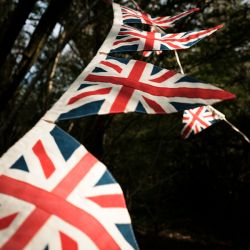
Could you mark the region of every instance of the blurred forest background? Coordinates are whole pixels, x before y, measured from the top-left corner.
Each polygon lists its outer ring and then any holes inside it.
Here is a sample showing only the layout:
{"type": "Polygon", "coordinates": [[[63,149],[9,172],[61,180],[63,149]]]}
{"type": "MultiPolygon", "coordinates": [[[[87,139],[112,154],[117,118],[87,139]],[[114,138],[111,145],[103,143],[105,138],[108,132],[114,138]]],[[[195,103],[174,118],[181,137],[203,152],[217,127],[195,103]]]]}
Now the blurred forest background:
{"type": "MultiPolygon", "coordinates": [[[[182,113],[168,115],[156,115],[126,114],[88,117],[68,122],[60,122],[59,126],[72,135],[105,164],[123,188],[137,238],[141,249],[250,249],[250,146],[240,135],[235,132],[224,122],[219,122],[196,136],[184,141],[180,139],[182,113]]],[[[113,18],[112,8],[107,0],[0,0],[0,153],[3,153],[29,130],[57,100],[91,60],[109,32],[113,18]]],[[[223,23],[226,27],[187,50],[181,50],[179,54],[185,73],[213,84],[237,95],[237,100],[220,103],[214,107],[225,114],[228,119],[250,137],[250,1],[236,0],[198,0],[194,1],[162,0],[137,0],[142,9],[156,15],[173,15],[184,11],[192,7],[198,7],[202,10],[179,21],[174,28],[166,30],[171,33],[207,28],[223,23]]],[[[172,50],[159,56],[151,56],[147,61],[168,69],[179,70],[172,50]]],[[[130,53],[126,57],[144,60],[140,53],[130,53]]],[[[122,0],[117,2],[132,7],[131,2],[122,0]]]]}

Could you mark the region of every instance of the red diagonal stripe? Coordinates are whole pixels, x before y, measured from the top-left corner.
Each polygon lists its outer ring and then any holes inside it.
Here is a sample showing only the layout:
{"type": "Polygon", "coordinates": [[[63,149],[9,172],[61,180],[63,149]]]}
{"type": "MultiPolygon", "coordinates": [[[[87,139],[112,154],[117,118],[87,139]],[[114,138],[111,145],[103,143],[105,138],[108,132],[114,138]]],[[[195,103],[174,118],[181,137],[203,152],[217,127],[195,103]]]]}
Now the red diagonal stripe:
{"type": "Polygon", "coordinates": [[[173,38],[179,35],[177,34],[179,33],[174,33],[172,34],[168,34],[167,38],[168,37],[169,38],[173,38]]]}
{"type": "Polygon", "coordinates": [[[100,206],[106,208],[126,208],[125,200],[123,194],[110,194],[108,195],[102,195],[90,197],[85,197],[88,199],[96,203],[100,206]]]}
{"type": "Polygon", "coordinates": [[[205,30],[198,31],[194,33],[189,34],[188,33],[186,37],[182,38],[173,39],[168,37],[167,35],[165,39],[163,36],[162,42],[187,42],[191,40],[199,38],[205,35],[209,35],[210,33],[219,29],[223,27],[223,25],[221,25],[205,30]]]}
{"type": "Polygon", "coordinates": [[[189,110],[190,114],[191,113],[193,117],[193,122],[194,122],[196,121],[205,126],[210,125],[207,123],[203,120],[202,121],[202,117],[200,117],[200,115],[204,107],[199,107],[197,111],[195,113],[193,110],[189,110]]]}
{"type": "Polygon", "coordinates": [[[134,81],[133,79],[113,76],[98,76],[89,74],[87,77],[87,80],[93,82],[103,82],[126,86],[131,88],[145,92],[156,96],[175,97],[201,98],[204,99],[219,99],[223,100],[231,99],[235,98],[235,95],[221,89],[210,89],[186,87],[169,88],[165,87],[157,87],[146,84],[142,82],[134,81]]]}
{"type": "Polygon", "coordinates": [[[193,112],[190,110],[187,111],[192,115],[192,119],[190,123],[189,124],[190,127],[193,127],[195,123],[196,120],[199,119],[199,115],[201,112],[203,108],[204,107],[200,107],[196,109],[196,112],[193,112]]]}
{"type": "MultiPolygon", "coordinates": [[[[79,182],[84,177],[97,161],[91,154],[86,154],[71,171],[59,184],[56,188],[54,188],[53,193],[59,195],[63,198],[66,198],[79,182]]],[[[13,237],[9,244],[13,244],[17,241],[23,246],[27,244],[28,242],[46,221],[50,216],[50,214],[43,214],[40,209],[37,209],[29,216],[21,226],[13,237]],[[26,228],[30,228],[29,232],[24,234],[26,228]],[[37,217],[42,220],[37,221],[37,217]],[[37,223],[34,223],[35,220],[37,223]]]]}
{"type": "Polygon", "coordinates": [[[6,229],[8,226],[9,228],[9,226],[16,217],[18,214],[19,213],[15,213],[13,214],[12,214],[8,216],[1,218],[0,219],[0,230],[6,229]]]}
{"type": "Polygon", "coordinates": [[[147,24],[152,24],[151,18],[150,17],[147,13],[143,12],[141,12],[142,16],[142,17],[146,23],[147,24]]]}
{"type": "Polygon", "coordinates": [[[169,71],[171,70],[167,71],[162,75],[159,77],[152,79],[150,79],[150,81],[158,83],[161,83],[167,80],[173,76],[177,74],[173,71],[169,71]]]}
{"type": "Polygon", "coordinates": [[[122,72],[122,68],[115,64],[108,61],[101,61],[101,65],[102,64],[111,68],[115,70],[116,72],[121,73],[122,72]]]}
{"type": "Polygon", "coordinates": [[[171,42],[164,42],[164,43],[172,48],[177,49],[182,49],[182,47],[175,44],[171,42]]]}
{"type": "MultiPolygon", "coordinates": [[[[51,216],[48,213],[36,208],[25,220],[14,234],[6,243],[1,249],[2,250],[18,249],[22,249],[27,245],[30,240],[40,229],[49,218],[51,216]]],[[[17,190],[14,192],[25,193],[23,189],[19,189],[21,190],[17,190]]],[[[5,193],[3,188],[4,187],[0,186],[0,191],[5,193]]],[[[11,180],[11,185],[16,185],[15,180],[13,183],[11,180]]],[[[6,182],[2,183],[2,185],[5,185],[10,182],[6,182]]],[[[5,178],[2,178],[6,176],[1,176],[0,179],[5,178]]],[[[13,187],[9,188],[13,190],[13,187]]],[[[48,201],[42,201],[45,203],[48,201]]],[[[17,196],[13,195],[11,195],[15,197],[17,196]]],[[[12,193],[11,190],[10,193],[12,193]]]]}
{"type": "Polygon", "coordinates": [[[55,170],[55,167],[53,163],[50,158],[49,158],[41,141],[42,140],[38,140],[36,144],[34,145],[32,149],[34,153],[37,157],[39,160],[41,164],[41,166],[46,177],[47,178],[48,178],[52,175],[55,170]]]}
{"type": "MultiPolygon", "coordinates": [[[[73,205],[64,199],[56,195],[52,191],[51,193],[39,188],[32,186],[29,184],[11,178],[6,176],[0,176],[0,180],[1,184],[0,188],[0,192],[17,198],[33,204],[40,210],[44,211],[49,215],[54,215],[60,218],[66,222],[77,228],[89,236],[96,245],[101,249],[120,249],[116,242],[114,240],[99,221],[90,214],[79,208],[73,205]]],[[[8,244],[11,244],[11,240],[17,240],[18,236],[23,233],[27,231],[29,234],[29,240],[34,236],[37,231],[37,220],[41,220],[38,211],[37,215],[30,218],[25,221],[25,228],[21,226],[16,232],[13,237],[10,238],[3,249],[17,249],[15,248],[7,248],[8,244]]],[[[41,223],[39,221],[39,228],[46,222],[48,218],[46,216],[41,223]]],[[[23,249],[27,243],[27,236],[26,238],[26,242],[23,242],[23,246],[19,249],[23,249]]],[[[34,213],[36,213],[36,209],[34,213]]]]}
{"type": "Polygon", "coordinates": [[[156,102],[155,101],[145,97],[144,95],[143,98],[146,102],[155,112],[159,114],[164,113],[166,113],[166,111],[156,102]]]}
{"type": "Polygon", "coordinates": [[[70,99],[67,104],[70,105],[68,104],[72,104],[83,98],[90,96],[97,95],[101,95],[110,93],[111,89],[112,88],[103,88],[105,89],[100,89],[98,90],[85,92],[75,96],[70,99]]]}
{"type": "Polygon", "coordinates": [[[76,250],[78,249],[78,245],[76,241],[75,241],[65,234],[61,232],[60,231],[61,244],[62,250],[76,250]]]}
{"type": "Polygon", "coordinates": [[[65,198],[75,189],[78,184],[88,173],[98,161],[97,160],[94,156],[89,153],[86,153],[80,160],[73,169],[69,172],[67,176],[64,177],[58,185],[54,188],[53,193],[60,196],[60,197],[65,198]]]}
{"type": "Polygon", "coordinates": [[[195,108],[196,112],[193,112],[193,110],[189,110],[186,112],[189,112],[192,117],[192,119],[189,123],[188,121],[187,127],[182,131],[182,138],[186,139],[192,130],[193,130],[195,134],[199,132],[199,128],[196,123],[197,122],[198,122],[206,127],[207,127],[211,124],[207,124],[199,117],[201,113],[204,108],[205,107],[200,107],[196,109],[195,108]]]}

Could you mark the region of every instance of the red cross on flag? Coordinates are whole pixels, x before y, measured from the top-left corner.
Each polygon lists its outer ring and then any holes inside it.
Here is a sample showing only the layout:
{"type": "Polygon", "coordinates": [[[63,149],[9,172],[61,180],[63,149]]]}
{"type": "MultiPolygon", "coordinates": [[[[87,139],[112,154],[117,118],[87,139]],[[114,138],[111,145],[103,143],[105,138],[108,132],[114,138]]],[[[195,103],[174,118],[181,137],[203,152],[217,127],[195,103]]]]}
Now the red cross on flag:
{"type": "Polygon", "coordinates": [[[111,57],[104,55],[98,55],[69,89],[44,117],[44,119],[49,121],[64,120],[98,114],[99,115],[103,114],[118,113],[136,112],[152,114],[165,114],[193,108],[203,105],[209,105],[220,101],[234,98],[235,96],[228,92],[209,84],[204,83],[186,75],[180,74],[170,70],[164,69],[142,61],[111,57]]]}
{"type": "Polygon", "coordinates": [[[116,53],[134,51],[145,51],[174,50],[185,49],[189,48],[194,45],[200,41],[204,38],[212,34],[223,27],[223,25],[219,25],[208,29],[202,30],[168,34],[163,34],[159,32],[149,31],[145,31],[126,25],[114,25],[110,34],[104,44],[99,51],[106,53],[116,53]]]}
{"type": "Polygon", "coordinates": [[[183,124],[183,128],[181,132],[181,138],[186,139],[193,135],[194,135],[200,132],[214,124],[224,119],[225,117],[224,115],[219,112],[216,112],[216,110],[209,106],[201,106],[203,107],[194,108],[196,109],[185,110],[183,114],[183,121],[182,119],[183,124]]]}
{"type": "Polygon", "coordinates": [[[0,161],[1,170],[0,182],[0,249],[71,249],[86,249],[91,250],[104,249],[138,249],[131,225],[131,221],[126,206],[123,194],[121,189],[105,166],[101,163],[73,138],[53,124],[41,120],[37,125],[3,155],[0,161]]]}
{"type": "MultiPolygon", "coordinates": [[[[157,17],[153,17],[149,14],[145,12],[141,11],[137,11],[127,7],[119,5],[120,4],[113,3],[113,7],[116,13],[118,19],[122,21],[122,23],[127,24],[135,23],[138,24],[148,24],[148,25],[161,27],[162,29],[166,29],[173,26],[175,22],[191,14],[192,13],[199,11],[199,8],[193,8],[186,11],[182,13],[176,15],[172,17],[170,16],[157,17]]],[[[140,8],[137,4],[133,1],[137,6],[137,8],[140,8]]]]}

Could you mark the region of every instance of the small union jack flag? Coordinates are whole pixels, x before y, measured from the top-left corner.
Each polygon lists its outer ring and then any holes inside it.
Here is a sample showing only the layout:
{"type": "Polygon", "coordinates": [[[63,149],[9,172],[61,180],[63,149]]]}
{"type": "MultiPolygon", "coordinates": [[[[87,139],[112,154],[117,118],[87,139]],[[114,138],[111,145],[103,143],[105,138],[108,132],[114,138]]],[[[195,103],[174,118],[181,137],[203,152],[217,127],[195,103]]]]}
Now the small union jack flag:
{"type": "Polygon", "coordinates": [[[0,249],[68,249],[72,250],[79,249],[138,249],[131,225],[131,221],[126,206],[123,194],[121,189],[104,165],[93,156],[81,145],[69,135],[54,125],[41,120],[38,124],[8,151],[0,160],[0,249]]]}
{"type": "Polygon", "coordinates": [[[151,64],[142,61],[99,55],[99,64],[97,60],[83,72],[72,86],[61,98],[49,112],[45,115],[44,119],[49,121],[64,120],[98,114],[137,112],[152,114],[160,114],[171,113],[196,107],[198,106],[211,104],[222,100],[234,98],[234,95],[212,85],[203,83],[185,75],[180,74],[170,70],[160,68],[151,64]]]}
{"type": "Polygon", "coordinates": [[[121,27],[116,38],[114,36],[114,41],[112,44],[112,48],[110,51],[110,46],[106,48],[107,49],[100,52],[111,53],[134,51],[144,51],[144,50],[148,51],[157,50],[157,51],[162,50],[171,50],[186,49],[194,45],[204,38],[210,35],[219,29],[223,27],[223,25],[218,26],[204,30],[178,33],[174,34],[161,34],[163,33],[148,31],[150,32],[140,30],[130,26],[124,25],[118,26],[118,25],[114,27],[121,27]]]}
{"type": "Polygon", "coordinates": [[[161,29],[166,29],[173,26],[174,22],[175,22],[188,15],[194,12],[200,11],[199,10],[199,8],[194,8],[179,14],[172,17],[171,16],[157,17],[153,17],[149,14],[145,12],[133,10],[133,9],[123,6],[114,3],[113,5],[114,11],[120,13],[121,19],[124,24],[134,23],[147,24],[153,26],[157,26],[163,28],[161,29]]]}
{"type": "Polygon", "coordinates": [[[219,121],[223,119],[223,117],[222,117],[212,109],[212,111],[209,107],[205,106],[201,106],[203,107],[194,108],[196,109],[185,110],[183,114],[183,122],[184,126],[181,132],[181,136],[183,139],[187,139],[189,137],[198,133],[212,125],[219,121]]]}

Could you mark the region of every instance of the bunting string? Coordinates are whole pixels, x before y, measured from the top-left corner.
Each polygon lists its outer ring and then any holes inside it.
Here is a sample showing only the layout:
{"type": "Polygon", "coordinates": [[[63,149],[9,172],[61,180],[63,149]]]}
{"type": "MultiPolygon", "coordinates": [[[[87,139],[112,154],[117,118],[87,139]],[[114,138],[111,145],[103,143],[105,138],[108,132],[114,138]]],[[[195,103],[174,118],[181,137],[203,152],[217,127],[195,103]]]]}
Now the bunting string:
{"type": "MultiPolygon", "coordinates": [[[[244,138],[246,142],[250,143],[250,141],[248,137],[234,125],[226,119],[225,115],[210,105],[207,106],[207,107],[212,113],[216,114],[216,115],[220,120],[224,120],[230,127],[238,133],[244,138]]],[[[185,74],[180,60],[179,57],[177,50],[174,50],[175,55],[181,74],[185,74]]],[[[162,34],[166,34],[166,32],[162,29],[161,28],[154,25],[155,29],[156,30],[162,33],[162,34]]],[[[134,0],[130,0],[132,1],[134,0]]]]}
{"type": "MultiPolygon", "coordinates": [[[[113,25],[108,35],[96,55],[80,75],[65,93],[45,115],[43,119],[49,121],[65,120],[93,115],[99,115],[115,113],[120,113],[137,112],[151,114],[164,114],[176,112],[187,109],[194,108],[202,104],[207,105],[215,103],[224,100],[234,98],[234,95],[209,84],[205,84],[197,80],[185,75],[155,66],[155,65],[141,61],[130,59],[111,57],[109,53],[128,51],[141,51],[145,50],[145,46],[150,50],[171,49],[168,47],[161,47],[162,37],[168,36],[171,41],[180,41],[179,46],[189,47],[198,41],[196,34],[193,38],[190,33],[183,33],[168,35],[157,32],[157,40],[154,32],[147,32],[138,30],[129,25],[124,25],[124,19],[127,22],[135,22],[135,19],[128,19],[127,12],[123,13],[123,7],[113,2],[114,16],[113,25]],[[160,43],[156,46],[151,47],[155,41],[160,43]],[[136,44],[129,44],[132,40],[136,44]],[[191,37],[185,38],[182,37],[187,35],[191,37]]],[[[218,28],[208,31],[202,31],[198,36],[206,36],[213,33],[218,28]]],[[[176,48],[174,44],[170,42],[172,50],[176,48]]],[[[152,24],[157,28],[157,24],[152,24]]],[[[128,11],[127,6],[124,10],[128,11]]]]}
{"type": "MultiPolygon", "coordinates": [[[[103,44],[92,60],[69,88],[54,105],[29,132],[7,151],[0,159],[1,170],[0,181],[0,225],[4,233],[0,238],[0,249],[21,249],[25,248],[34,249],[38,246],[44,249],[76,249],[77,247],[89,249],[118,249],[135,250],[139,249],[133,231],[130,218],[122,190],[105,166],[86,150],[84,146],[58,127],[55,123],[61,120],[68,120],[93,115],[99,115],[115,113],[137,112],[151,114],[167,114],[198,107],[235,98],[233,94],[210,84],[206,84],[184,74],[183,69],[176,50],[188,48],[222,27],[221,25],[205,30],[179,33],[175,34],[163,34],[162,28],[168,28],[177,20],[197,10],[193,9],[172,17],[165,17],[162,26],[160,22],[161,18],[154,18],[142,11],[135,2],[131,0],[141,12],[139,16],[129,9],[113,3],[114,15],[113,25],[103,44]],[[159,51],[162,50],[174,50],[182,74],[141,61],[130,59],[111,57],[110,53],[133,51],[159,51]],[[126,24],[132,22],[148,24],[162,31],[159,32],[148,32],[136,29],[126,24]]],[[[249,139],[224,117],[226,122],[249,142],[249,139]]],[[[207,106],[219,115],[224,116],[212,107],[207,106]]]]}
{"type": "MultiPolygon", "coordinates": [[[[248,137],[234,125],[226,119],[226,116],[222,113],[210,105],[208,105],[207,108],[211,111],[216,114],[217,117],[221,120],[222,120],[228,124],[231,128],[242,136],[246,142],[250,144],[250,141],[248,137]]],[[[176,59],[180,69],[180,71],[183,75],[184,73],[184,71],[179,58],[178,53],[175,49],[174,53],[175,52],[176,59]]]]}

